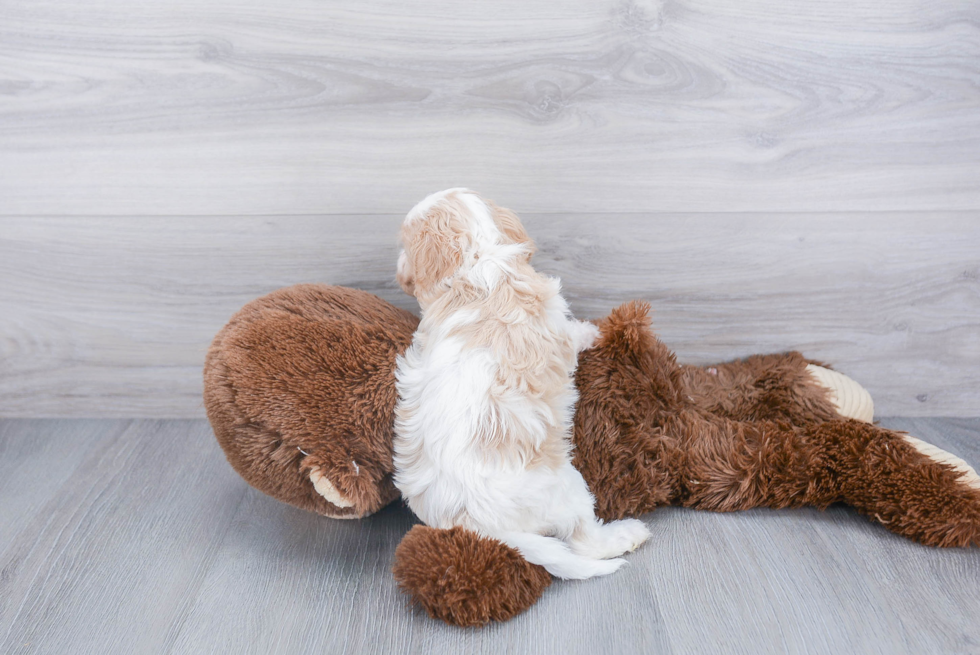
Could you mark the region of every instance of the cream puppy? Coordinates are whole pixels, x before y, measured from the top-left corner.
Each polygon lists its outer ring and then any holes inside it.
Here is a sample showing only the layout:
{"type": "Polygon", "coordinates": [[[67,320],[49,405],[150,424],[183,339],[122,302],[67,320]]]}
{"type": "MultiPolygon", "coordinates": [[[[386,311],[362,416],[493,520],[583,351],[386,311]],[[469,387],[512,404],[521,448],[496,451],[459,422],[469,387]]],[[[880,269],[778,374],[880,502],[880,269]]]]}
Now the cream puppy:
{"type": "Polygon", "coordinates": [[[612,558],[638,547],[650,534],[642,522],[630,519],[603,524],[594,514],[594,500],[581,474],[571,464],[570,430],[577,395],[572,378],[579,352],[593,344],[599,332],[593,324],[574,320],[560,292],[560,280],[539,274],[528,263],[535,249],[518,218],[466,189],[451,189],[429,196],[409,212],[402,226],[397,278],[403,289],[418,298],[422,317],[410,348],[398,359],[396,373],[398,394],[394,446],[395,483],[414,512],[428,525],[440,528],[461,526],[516,548],[525,558],[561,578],[582,579],[615,572],[626,560],[612,558]]]}

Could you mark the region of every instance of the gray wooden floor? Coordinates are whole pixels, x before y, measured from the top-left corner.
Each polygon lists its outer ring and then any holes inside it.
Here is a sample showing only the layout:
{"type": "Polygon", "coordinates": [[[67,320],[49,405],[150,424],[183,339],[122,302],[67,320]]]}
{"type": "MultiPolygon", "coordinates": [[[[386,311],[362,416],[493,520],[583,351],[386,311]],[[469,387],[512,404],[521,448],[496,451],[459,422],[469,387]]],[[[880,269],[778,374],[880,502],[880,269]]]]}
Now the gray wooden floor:
{"type": "MultiPolygon", "coordinates": [[[[0,653],[443,653],[458,652],[609,653],[980,653],[980,550],[939,550],[918,546],[868,522],[848,509],[750,512],[724,515],[668,508],[643,517],[655,535],[617,575],[585,582],[556,582],[534,608],[509,623],[466,631],[435,622],[405,604],[389,573],[394,548],[414,520],[398,503],[363,521],[333,521],[287,507],[249,488],[229,467],[204,420],[84,420],[0,420],[0,653]]],[[[980,460],[980,419],[884,419],[885,426],[906,430],[978,464],[980,460]]]]}

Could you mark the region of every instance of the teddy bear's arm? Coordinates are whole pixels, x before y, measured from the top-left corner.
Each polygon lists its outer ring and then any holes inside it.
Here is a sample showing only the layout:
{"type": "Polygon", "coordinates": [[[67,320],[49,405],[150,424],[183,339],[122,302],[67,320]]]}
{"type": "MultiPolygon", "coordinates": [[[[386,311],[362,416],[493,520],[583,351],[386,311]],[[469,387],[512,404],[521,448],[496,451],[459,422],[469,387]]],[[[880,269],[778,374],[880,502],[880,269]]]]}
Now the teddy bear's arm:
{"type": "Polygon", "coordinates": [[[844,375],[809,360],[797,351],[779,354],[761,355],[709,366],[681,366],[681,378],[687,395],[695,405],[708,413],[739,421],[782,420],[800,426],[842,418],[852,418],[869,423],[873,417],[873,405],[870,394],[856,382],[844,375]]]}

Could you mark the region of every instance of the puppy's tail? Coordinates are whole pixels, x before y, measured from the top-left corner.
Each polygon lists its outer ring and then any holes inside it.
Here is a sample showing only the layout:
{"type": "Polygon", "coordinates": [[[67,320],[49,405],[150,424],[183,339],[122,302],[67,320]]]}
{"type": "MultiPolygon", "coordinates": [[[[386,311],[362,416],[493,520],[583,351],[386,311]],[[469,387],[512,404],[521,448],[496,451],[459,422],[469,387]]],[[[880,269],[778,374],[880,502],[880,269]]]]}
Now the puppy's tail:
{"type": "Polygon", "coordinates": [[[552,575],[565,579],[586,579],[591,577],[611,574],[625,564],[625,559],[612,559],[604,560],[588,558],[574,553],[565,542],[553,537],[547,537],[532,533],[518,532],[503,532],[493,535],[494,538],[519,551],[528,562],[542,566],[552,575]]]}

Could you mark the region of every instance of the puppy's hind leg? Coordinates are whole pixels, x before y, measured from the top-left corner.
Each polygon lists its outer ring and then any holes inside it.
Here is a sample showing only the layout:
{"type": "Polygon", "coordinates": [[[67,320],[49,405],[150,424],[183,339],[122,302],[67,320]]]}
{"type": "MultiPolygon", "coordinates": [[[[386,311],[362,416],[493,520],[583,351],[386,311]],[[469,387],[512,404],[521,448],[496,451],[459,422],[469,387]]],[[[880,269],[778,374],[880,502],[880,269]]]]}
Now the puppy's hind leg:
{"type": "Polygon", "coordinates": [[[518,550],[527,561],[544,567],[551,574],[562,579],[584,579],[613,573],[626,563],[624,559],[600,559],[590,558],[573,552],[566,543],[556,538],[531,533],[505,532],[493,536],[507,545],[518,550]]]}
{"type": "Polygon", "coordinates": [[[605,524],[593,518],[593,521],[584,520],[578,525],[570,540],[573,552],[591,558],[604,559],[621,555],[627,552],[632,552],[648,539],[650,535],[648,528],[640,521],[635,519],[628,519],[615,521],[605,524]]]}

